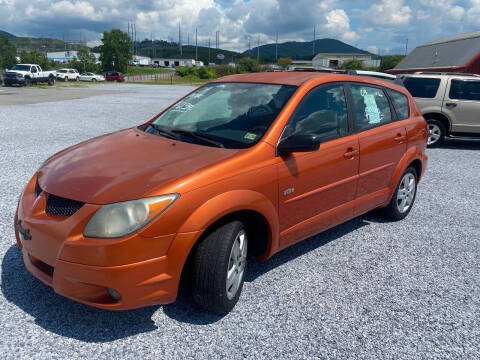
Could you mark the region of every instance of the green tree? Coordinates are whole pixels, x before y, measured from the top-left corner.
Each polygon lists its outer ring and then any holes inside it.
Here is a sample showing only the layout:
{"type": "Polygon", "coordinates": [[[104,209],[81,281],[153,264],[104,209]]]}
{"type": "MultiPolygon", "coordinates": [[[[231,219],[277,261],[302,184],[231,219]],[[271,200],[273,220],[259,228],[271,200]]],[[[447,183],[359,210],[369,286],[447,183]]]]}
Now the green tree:
{"type": "Polygon", "coordinates": [[[285,57],[283,58],[279,58],[277,62],[279,66],[283,67],[281,68],[286,68],[290,65],[292,64],[292,59],[289,57],[285,57]]]}
{"type": "Polygon", "coordinates": [[[10,68],[16,64],[16,47],[12,42],[6,35],[0,34],[0,69],[6,69],[10,68]]]}
{"type": "Polygon", "coordinates": [[[47,70],[51,68],[51,63],[46,56],[47,55],[42,54],[37,51],[33,51],[29,52],[25,51],[22,51],[20,55],[21,63],[32,64],[36,64],[41,66],[42,70],[47,70]]]}
{"type": "Polygon", "coordinates": [[[100,60],[102,64],[102,69],[106,71],[112,70],[117,71],[126,72],[127,68],[127,62],[132,58],[131,47],[131,40],[127,33],[124,32],[119,29],[113,29],[110,31],[104,31],[103,33],[102,44],[99,49],[100,53],[100,60]]]}
{"type": "Polygon", "coordinates": [[[259,65],[257,61],[249,57],[245,57],[240,59],[237,63],[237,69],[239,73],[247,73],[258,72],[259,70],[259,65]]]}
{"type": "Polygon", "coordinates": [[[405,56],[403,55],[394,55],[390,56],[384,56],[382,59],[380,67],[380,71],[384,72],[383,71],[394,68],[405,56]]]}
{"type": "Polygon", "coordinates": [[[99,70],[97,65],[96,62],[96,58],[94,54],[92,54],[88,48],[82,48],[77,51],[77,58],[75,62],[72,67],[76,68],[79,72],[96,72],[99,70]]]}
{"type": "Polygon", "coordinates": [[[353,59],[345,62],[341,65],[341,69],[346,70],[362,70],[363,68],[363,62],[357,59],[353,59]]]}

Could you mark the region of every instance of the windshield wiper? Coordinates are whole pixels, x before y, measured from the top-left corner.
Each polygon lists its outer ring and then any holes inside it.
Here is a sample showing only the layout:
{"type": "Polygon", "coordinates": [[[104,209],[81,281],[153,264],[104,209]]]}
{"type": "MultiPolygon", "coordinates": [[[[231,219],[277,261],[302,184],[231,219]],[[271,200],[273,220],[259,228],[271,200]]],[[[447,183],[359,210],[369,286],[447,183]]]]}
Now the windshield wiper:
{"type": "Polygon", "coordinates": [[[154,129],[161,135],[168,138],[175,140],[178,140],[178,136],[173,132],[169,130],[168,130],[162,126],[152,123],[150,123],[149,126],[150,126],[154,129]]]}
{"type": "Polygon", "coordinates": [[[198,133],[198,132],[191,131],[180,129],[171,129],[172,133],[174,133],[186,136],[203,141],[205,143],[212,145],[216,147],[223,148],[225,147],[224,144],[218,141],[213,139],[211,136],[198,133]]]}

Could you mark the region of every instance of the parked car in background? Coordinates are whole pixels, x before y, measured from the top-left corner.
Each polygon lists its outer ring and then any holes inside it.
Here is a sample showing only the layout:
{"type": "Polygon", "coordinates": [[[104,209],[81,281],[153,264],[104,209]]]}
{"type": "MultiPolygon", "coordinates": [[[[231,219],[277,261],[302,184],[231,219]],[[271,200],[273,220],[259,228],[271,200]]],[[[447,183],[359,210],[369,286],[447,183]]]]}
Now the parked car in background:
{"type": "Polygon", "coordinates": [[[121,72],[109,71],[105,73],[105,79],[108,81],[122,82],[125,81],[124,75],[121,72]]]}
{"type": "Polygon", "coordinates": [[[247,253],[264,260],[293,244],[378,207],[390,220],[401,220],[408,215],[414,204],[418,183],[425,170],[427,159],[425,153],[427,134],[426,124],[416,104],[406,89],[391,83],[361,76],[307,72],[266,72],[228,76],[199,88],[142,125],[95,138],[61,151],[47,160],[33,176],[20,196],[14,224],[16,237],[27,270],[61,295],[89,305],[111,310],[121,310],[175,301],[181,278],[190,279],[193,300],[202,308],[222,315],[230,311],[239,299],[247,269],[247,253]]]}
{"type": "Polygon", "coordinates": [[[99,75],[89,72],[85,72],[87,73],[82,73],[79,78],[80,78],[80,81],[98,82],[105,81],[105,77],[103,75],[99,75]]]}
{"type": "Polygon", "coordinates": [[[76,69],[60,69],[56,71],[56,73],[57,79],[62,80],[66,82],[71,81],[79,81],[80,79],[80,75],[76,69]]]}
{"type": "Polygon", "coordinates": [[[39,65],[35,64],[17,64],[10,69],[4,72],[4,79],[5,86],[17,85],[26,86],[30,86],[31,84],[42,83],[48,83],[48,85],[54,85],[55,79],[55,71],[43,71],[39,65]]]}
{"type": "Polygon", "coordinates": [[[435,146],[441,144],[446,137],[480,137],[480,76],[476,75],[456,73],[431,73],[423,72],[410,75],[405,75],[403,81],[405,86],[415,99],[422,113],[428,124],[429,133],[428,146],[435,146]]]}

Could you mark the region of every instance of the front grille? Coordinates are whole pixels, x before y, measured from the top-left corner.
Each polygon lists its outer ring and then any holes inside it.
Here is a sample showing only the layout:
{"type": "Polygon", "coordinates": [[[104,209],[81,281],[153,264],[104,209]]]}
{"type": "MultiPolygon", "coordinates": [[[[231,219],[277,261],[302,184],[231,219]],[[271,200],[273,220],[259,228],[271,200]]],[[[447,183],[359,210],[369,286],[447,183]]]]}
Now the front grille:
{"type": "Polygon", "coordinates": [[[17,74],[13,72],[8,72],[4,74],[4,78],[16,78],[17,74]]]}
{"type": "Polygon", "coordinates": [[[39,184],[38,179],[37,180],[35,186],[35,193],[37,197],[39,196],[42,191],[42,190],[39,184]]]}
{"type": "Polygon", "coordinates": [[[85,203],[68,199],[49,194],[47,198],[46,208],[45,212],[49,215],[66,216],[70,216],[77,212],[85,203]]]}

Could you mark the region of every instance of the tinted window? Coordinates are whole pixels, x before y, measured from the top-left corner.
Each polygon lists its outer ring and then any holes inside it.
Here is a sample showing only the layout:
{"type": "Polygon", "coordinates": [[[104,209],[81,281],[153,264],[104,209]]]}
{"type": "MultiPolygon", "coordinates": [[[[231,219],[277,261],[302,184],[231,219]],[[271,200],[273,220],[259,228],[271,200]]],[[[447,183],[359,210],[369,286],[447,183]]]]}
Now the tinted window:
{"type": "Polygon", "coordinates": [[[392,119],[389,102],[385,94],[381,89],[364,86],[352,85],[351,88],[354,104],[354,109],[356,117],[356,122],[358,131],[361,131],[388,123],[392,121],[392,119]]]}
{"type": "Polygon", "coordinates": [[[435,98],[440,82],[440,78],[426,78],[406,77],[403,81],[405,86],[410,93],[413,97],[426,98],[435,98]]]}
{"type": "Polygon", "coordinates": [[[449,98],[452,99],[473,100],[480,101],[480,81],[470,80],[451,80],[451,85],[450,89],[449,98]]]}
{"type": "Polygon", "coordinates": [[[198,143],[204,145],[207,143],[201,137],[212,139],[227,148],[247,148],[258,142],[266,132],[296,89],[297,87],[268,84],[242,83],[212,83],[197,90],[176,104],[160,116],[153,122],[155,126],[148,127],[146,131],[154,134],[165,135],[166,131],[177,135],[178,140],[198,143]]]}
{"type": "Polygon", "coordinates": [[[305,99],[299,106],[287,126],[282,137],[284,138],[297,133],[308,133],[318,135],[321,141],[325,141],[344,136],[348,134],[348,125],[346,104],[343,87],[339,85],[337,86],[324,87],[315,89],[308,94],[305,99]]]}
{"type": "Polygon", "coordinates": [[[409,116],[409,108],[408,99],[405,95],[393,90],[389,89],[387,89],[387,91],[393,103],[397,116],[399,120],[407,119],[409,116]]]}

